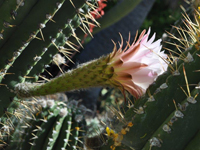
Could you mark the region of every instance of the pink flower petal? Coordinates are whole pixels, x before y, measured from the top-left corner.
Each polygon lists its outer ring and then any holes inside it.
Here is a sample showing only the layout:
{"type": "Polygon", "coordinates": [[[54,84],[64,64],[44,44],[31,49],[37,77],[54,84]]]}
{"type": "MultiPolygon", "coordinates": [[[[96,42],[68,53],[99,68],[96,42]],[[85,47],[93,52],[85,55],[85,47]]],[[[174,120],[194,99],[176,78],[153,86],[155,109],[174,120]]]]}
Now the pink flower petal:
{"type": "Polygon", "coordinates": [[[122,49],[122,44],[120,48],[116,53],[116,46],[115,48],[115,52],[111,53],[112,57],[111,64],[114,69],[114,73],[116,74],[113,78],[113,79],[121,84],[125,89],[136,97],[137,97],[141,96],[152,82],[156,79],[158,75],[162,74],[167,69],[168,65],[166,62],[167,55],[162,52],[161,51],[162,46],[161,44],[161,40],[154,41],[155,39],[155,32],[153,35],[149,40],[150,29],[150,27],[148,31],[145,35],[146,30],[143,31],[136,42],[136,39],[131,46],[127,47],[123,50],[122,49]]]}

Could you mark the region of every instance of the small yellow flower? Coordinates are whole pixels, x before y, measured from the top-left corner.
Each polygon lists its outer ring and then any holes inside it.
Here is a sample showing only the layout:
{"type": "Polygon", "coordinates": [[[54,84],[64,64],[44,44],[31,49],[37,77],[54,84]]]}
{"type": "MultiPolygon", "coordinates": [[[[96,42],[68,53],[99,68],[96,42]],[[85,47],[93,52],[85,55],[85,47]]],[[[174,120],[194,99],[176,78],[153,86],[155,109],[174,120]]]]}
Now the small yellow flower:
{"type": "Polygon", "coordinates": [[[75,128],[78,132],[80,129],[80,127],[75,127],[75,128]]]}
{"type": "Polygon", "coordinates": [[[122,135],[125,135],[126,134],[126,130],[124,129],[122,129],[121,132],[122,135]]]}
{"type": "Polygon", "coordinates": [[[128,127],[132,127],[133,125],[132,121],[131,123],[130,121],[128,124],[128,127]]]}
{"type": "Polygon", "coordinates": [[[120,146],[121,146],[121,142],[123,139],[123,135],[121,134],[117,134],[117,136],[114,140],[114,146],[117,146],[115,147],[120,146]]]}
{"type": "Polygon", "coordinates": [[[106,127],[106,131],[108,135],[109,137],[110,135],[110,131],[109,127],[106,127]]]}
{"type": "Polygon", "coordinates": [[[115,150],[115,147],[111,145],[110,148],[113,150],[115,150]]]}
{"type": "Polygon", "coordinates": [[[115,137],[115,132],[111,129],[108,127],[106,127],[106,131],[108,136],[111,137],[115,138],[113,137],[115,137]]]}

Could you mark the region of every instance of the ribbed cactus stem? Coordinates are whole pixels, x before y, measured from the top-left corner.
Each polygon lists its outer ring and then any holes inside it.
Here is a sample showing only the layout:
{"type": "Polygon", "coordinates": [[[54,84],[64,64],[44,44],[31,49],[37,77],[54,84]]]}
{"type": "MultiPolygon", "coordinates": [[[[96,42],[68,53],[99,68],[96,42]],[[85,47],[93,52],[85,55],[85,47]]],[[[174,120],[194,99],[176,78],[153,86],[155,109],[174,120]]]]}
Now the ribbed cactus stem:
{"type": "Polygon", "coordinates": [[[16,85],[15,89],[19,97],[23,97],[38,96],[47,95],[59,92],[69,91],[77,89],[91,87],[100,86],[104,86],[109,84],[109,80],[113,75],[113,71],[111,66],[110,68],[108,64],[109,60],[109,57],[104,56],[96,60],[83,64],[79,66],[75,69],[71,70],[56,78],[48,82],[43,84],[36,83],[30,84],[32,83],[21,83],[16,85]]]}

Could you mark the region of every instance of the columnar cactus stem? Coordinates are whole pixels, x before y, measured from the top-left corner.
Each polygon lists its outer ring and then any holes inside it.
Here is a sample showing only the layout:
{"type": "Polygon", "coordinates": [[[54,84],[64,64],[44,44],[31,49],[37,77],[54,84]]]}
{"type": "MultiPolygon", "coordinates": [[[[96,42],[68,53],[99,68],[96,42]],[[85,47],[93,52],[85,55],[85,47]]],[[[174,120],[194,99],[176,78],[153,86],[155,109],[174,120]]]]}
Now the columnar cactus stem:
{"type": "Polygon", "coordinates": [[[35,5],[31,12],[28,15],[27,19],[24,20],[19,27],[8,40],[1,48],[0,55],[5,56],[1,59],[0,60],[0,70],[2,69],[6,70],[12,65],[14,61],[28,45],[31,41],[33,39],[34,39],[38,32],[44,28],[45,28],[45,24],[49,21],[50,18],[47,18],[46,15],[48,13],[53,15],[59,10],[62,5],[64,1],[65,0],[51,0],[53,1],[41,0],[43,1],[38,1],[37,5],[35,5]],[[41,9],[40,10],[41,6],[46,6],[44,5],[48,3],[50,4],[43,8],[45,9],[41,9]],[[14,52],[18,52],[20,54],[15,55],[14,52]],[[34,18],[34,23],[33,21],[34,18]]]}
{"type": "MultiPolygon", "coordinates": [[[[23,20],[21,24],[17,25],[16,31],[10,36],[6,42],[3,38],[0,42],[4,42],[6,43],[2,47],[0,52],[4,57],[1,58],[0,69],[2,64],[2,68],[0,78],[1,83],[0,92],[1,97],[0,99],[2,103],[0,109],[0,117],[5,111],[9,111],[8,107],[13,101],[13,99],[16,95],[12,91],[17,83],[25,82],[26,77],[34,77],[39,75],[43,70],[45,65],[49,64],[51,62],[53,55],[59,52],[60,48],[64,46],[68,40],[68,39],[82,23],[80,20],[83,19],[82,16],[89,16],[90,11],[85,1],[75,0],[54,0],[49,3],[48,1],[48,6],[44,9],[41,7],[46,6],[47,2],[45,0],[37,1],[37,3],[33,7],[30,12],[23,20]],[[83,7],[88,8],[87,11],[81,12],[82,17],[78,17],[78,16],[83,7]],[[7,64],[6,59],[10,60],[9,64],[7,64]],[[31,74],[30,71],[34,68],[34,70],[31,74]],[[32,19],[37,15],[36,19],[32,19]],[[44,28],[40,28],[41,24],[44,28]],[[39,12],[41,14],[38,16],[39,12]],[[7,67],[3,66],[6,65],[7,67]],[[20,46],[23,45],[23,47],[20,46]]],[[[28,8],[33,0],[31,0],[29,5],[29,1],[24,2],[23,10],[28,8]]],[[[90,7],[92,7],[96,0],[92,0],[90,3],[90,7]]],[[[23,16],[17,16],[16,20],[23,16]]],[[[3,33],[7,33],[4,29],[3,33]]]]}

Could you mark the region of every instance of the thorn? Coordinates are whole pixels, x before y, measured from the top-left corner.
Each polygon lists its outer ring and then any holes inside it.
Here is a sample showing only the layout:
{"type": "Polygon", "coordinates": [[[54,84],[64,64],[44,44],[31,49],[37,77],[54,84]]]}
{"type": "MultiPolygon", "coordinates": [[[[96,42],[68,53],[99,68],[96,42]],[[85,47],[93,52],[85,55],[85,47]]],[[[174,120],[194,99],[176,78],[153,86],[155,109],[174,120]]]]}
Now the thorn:
{"type": "Polygon", "coordinates": [[[33,143],[29,142],[30,145],[35,146],[35,143],[33,143]]]}
{"type": "Polygon", "coordinates": [[[51,42],[56,48],[58,51],[59,49],[57,45],[56,45],[54,41],[56,40],[52,39],[51,42]]]}
{"type": "Polygon", "coordinates": [[[70,0],[71,3],[74,8],[76,8],[73,2],[71,1],[73,0],[70,0]]]}
{"type": "Polygon", "coordinates": [[[45,70],[52,78],[53,76],[46,68],[45,70]]]}
{"type": "Polygon", "coordinates": [[[75,33],[73,28],[72,28],[71,24],[68,25],[70,26],[72,33],[72,35],[76,40],[82,48],[83,48],[83,47],[79,40],[80,40],[76,35],[76,33],[75,33]]]}
{"type": "Polygon", "coordinates": [[[41,29],[39,29],[41,36],[42,36],[42,40],[45,41],[43,34],[41,29]]]}
{"type": "Polygon", "coordinates": [[[61,72],[61,73],[65,73],[63,71],[59,65],[57,61],[54,61],[57,66],[61,72]]]}
{"type": "Polygon", "coordinates": [[[173,98],[173,101],[176,111],[178,110],[175,100],[173,98]]]}
{"type": "Polygon", "coordinates": [[[28,76],[24,76],[24,78],[36,78],[34,77],[28,76]]]}
{"type": "Polygon", "coordinates": [[[17,25],[11,25],[10,23],[6,22],[3,23],[4,27],[8,28],[9,27],[15,27],[17,25]]]}
{"type": "Polygon", "coordinates": [[[15,11],[17,11],[19,7],[24,5],[24,1],[23,3],[24,0],[21,0],[20,2],[17,0],[17,4],[18,4],[16,7],[15,11]]]}
{"type": "Polygon", "coordinates": [[[77,52],[79,52],[78,49],[77,49],[74,47],[72,42],[68,41],[66,41],[65,44],[67,45],[77,52]]]}
{"type": "Polygon", "coordinates": [[[51,81],[50,80],[40,75],[39,76],[39,77],[47,81],[51,81]]]}
{"type": "Polygon", "coordinates": [[[191,97],[191,95],[189,87],[187,78],[185,68],[183,63],[183,71],[184,75],[187,88],[188,93],[188,97],[191,97]]]}

